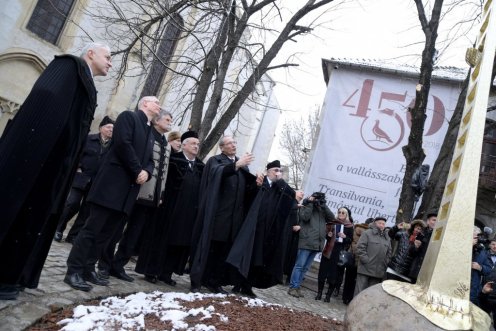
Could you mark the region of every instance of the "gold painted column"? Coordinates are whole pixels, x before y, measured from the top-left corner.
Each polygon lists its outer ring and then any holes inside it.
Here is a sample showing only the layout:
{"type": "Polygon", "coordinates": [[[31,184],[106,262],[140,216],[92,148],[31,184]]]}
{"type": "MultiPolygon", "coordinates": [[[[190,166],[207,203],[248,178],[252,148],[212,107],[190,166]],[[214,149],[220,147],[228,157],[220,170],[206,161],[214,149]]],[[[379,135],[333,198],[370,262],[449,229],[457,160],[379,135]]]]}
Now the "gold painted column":
{"type": "Polygon", "coordinates": [[[399,298],[411,305],[415,310],[436,325],[447,330],[489,330],[490,320],[489,316],[469,301],[472,251],[472,241],[479,174],[481,153],[491,77],[496,47],[496,11],[495,0],[487,0],[484,7],[482,23],[475,49],[470,49],[467,53],[467,60],[472,66],[468,90],[454,154],[440,208],[436,225],[416,284],[412,285],[390,280],[383,282],[383,288],[386,292],[399,298]]]}

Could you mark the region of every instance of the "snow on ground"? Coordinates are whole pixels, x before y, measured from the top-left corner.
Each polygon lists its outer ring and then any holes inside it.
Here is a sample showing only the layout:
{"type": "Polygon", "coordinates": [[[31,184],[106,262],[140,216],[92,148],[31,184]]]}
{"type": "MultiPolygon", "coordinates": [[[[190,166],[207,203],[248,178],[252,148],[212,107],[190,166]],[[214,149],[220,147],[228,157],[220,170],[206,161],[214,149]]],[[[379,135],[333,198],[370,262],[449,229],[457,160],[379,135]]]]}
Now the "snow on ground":
{"type": "MultiPolygon", "coordinates": [[[[80,305],[74,308],[73,318],[64,319],[58,323],[63,326],[62,330],[67,331],[104,330],[114,325],[120,325],[120,330],[134,330],[144,328],[145,324],[145,315],[154,314],[163,321],[170,321],[175,330],[210,331],[216,330],[214,326],[208,325],[208,320],[217,314],[220,319],[227,322],[229,317],[216,313],[213,306],[190,309],[181,305],[179,300],[190,302],[207,298],[225,298],[227,295],[219,294],[187,293],[166,292],[156,291],[148,294],[141,292],[121,298],[117,297],[110,297],[101,301],[99,306],[90,306],[80,305]],[[206,323],[196,325],[192,329],[184,320],[190,316],[196,316],[200,314],[204,316],[200,319],[206,323]]],[[[265,307],[278,306],[259,299],[253,299],[243,298],[247,307],[265,307]]],[[[224,304],[231,304],[225,300],[224,304]]]]}

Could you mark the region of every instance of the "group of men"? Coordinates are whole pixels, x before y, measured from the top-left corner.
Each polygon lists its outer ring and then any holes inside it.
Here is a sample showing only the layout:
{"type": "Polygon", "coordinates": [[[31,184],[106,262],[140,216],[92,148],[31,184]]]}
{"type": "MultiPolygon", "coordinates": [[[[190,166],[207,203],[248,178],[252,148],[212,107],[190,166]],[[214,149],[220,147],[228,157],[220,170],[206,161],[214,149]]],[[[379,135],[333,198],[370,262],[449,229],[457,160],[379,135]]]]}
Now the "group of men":
{"type": "Polygon", "coordinates": [[[0,299],[15,299],[24,287],[36,289],[52,240],[60,241],[67,222],[80,209],[80,225],[67,261],[67,272],[63,282],[78,290],[89,291],[93,285],[108,285],[108,277],[113,276],[128,281],[134,280],[123,269],[131,256],[139,255],[136,270],[150,282],[163,281],[173,286],[172,273],[182,274],[190,261],[191,289],[197,292],[202,285],[217,293],[224,293],[223,284],[236,284],[239,291],[251,294],[251,286],[267,287],[282,282],[282,266],[287,239],[289,211],[295,202],[295,193],[281,178],[281,167],[278,160],[267,165],[267,176],[251,174],[248,167],[255,157],[249,153],[236,157],[237,145],[233,137],[224,136],[219,141],[220,154],[210,158],[205,166],[198,158],[199,142],[196,132],[188,131],[181,136],[181,152],[172,153],[165,134],[171,129],[172,115],[161,108],[158,99],[152,95],[141,98],[136,111],[123,111],[114,122],[107,116],[101,121],[99,134],[88,135],[96,106],[96,92],[93,76],[105,76],[112,65],[109,46],[92,42],[84,48],[81,57],[67,55],[56,57],[38,79],[18,114],[7,126],[0,141],[0,207],[3,213],[0,225],[0,253],[5,266],[0,274],[0,299]]]}

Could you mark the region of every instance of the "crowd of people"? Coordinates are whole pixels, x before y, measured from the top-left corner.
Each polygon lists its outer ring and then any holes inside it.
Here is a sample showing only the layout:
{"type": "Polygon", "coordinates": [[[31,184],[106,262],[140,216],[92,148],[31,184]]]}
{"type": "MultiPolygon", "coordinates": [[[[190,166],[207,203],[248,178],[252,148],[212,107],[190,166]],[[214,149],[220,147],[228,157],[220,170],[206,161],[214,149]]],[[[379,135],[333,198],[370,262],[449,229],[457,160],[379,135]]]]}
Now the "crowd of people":
{"type": "MultiPolygon", "coordinates": [[[[64,282],[76,290],[89,291],[95,286],[108,286],[110,276],[131,282],[135,280],[123,269],[133,256],[137,258],[135,270],[151,283],[163,282],[174,287],[174,276],[189,273],[192,293],[204,287],[215,293],[228,293],[223,286],[232,285],[232,292],[255,297],[252,288],[266,288],[283,283],[283,274],[288,275],[288,295],[302,298],[301,285],[316,256],[320,253],[316,300],[330,301],[332,295],[338,296],[343,287],[342,300],[346,305],[360,292],[386,278],[415,284],[438,216],[434,213],[426,214],[426,220],[399,223],[388,229],[384,217],[369,218],[363,223],[355,221],[349,208],[342,206],[334,214],[328,207],[324,192],[315,192],[304,199],[303,192],[294,190],[282,178],[282,168],[278,160],[267,163],[265,174],[252,174],[248,168],[255,158],[250,152],[237,156],[237,144],[232,136],[224,136],[219,139],[220,154],[210,157],[205,164],[198,157],[200,141],[196,132],[171,132],[172,114],[161,108],[157,96],[144,96],[139,100],[137,110],[123,111],[114,121],[106,115],[100,123],[98,133],[87,135],[97,105],[93,76],[105,76],[112,65],[108,45],[93,43],[86,46],[80,57],[68,55],[57,57],[40,76],[18,114],[7,126],[0,140],[0,208],[3,214],[0,224],[0,256],[5,266],[0,273],[0,300],[16,299],[23,287],[36,288],[52,239],[60,243],[69,220],[78,215],[65,241],[72,243],[64,282]]],[[[496,300],[493,285],[496,280],[496,239],[482,238],[487,232],[475,227],[470,299],[489,313],[495,312],[496,300]]]]}

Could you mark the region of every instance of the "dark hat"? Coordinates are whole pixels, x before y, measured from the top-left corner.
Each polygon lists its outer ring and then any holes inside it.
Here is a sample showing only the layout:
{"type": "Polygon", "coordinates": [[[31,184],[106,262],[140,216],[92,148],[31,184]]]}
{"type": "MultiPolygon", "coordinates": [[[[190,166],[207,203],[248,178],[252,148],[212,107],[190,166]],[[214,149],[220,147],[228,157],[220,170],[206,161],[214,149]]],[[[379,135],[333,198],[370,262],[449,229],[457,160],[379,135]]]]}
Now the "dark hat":
{"type": "Polygon", "coordinates": [[[101,127],[108,124],[115,124],[115,120],[114,122],[109,116],[105,116],[102,120],[99,125],[99,127],[101,127]]]}
{"type": "Polygon", "coordinates": [[[379,220],[383,220],[383,221],[387,222],[387,219],[385,217],[379,216],[380,217],[376,217],[374,220],[374,222],[379,220]]]}
{"type": "Polygon", "coordinates": [[[372,218],[367,218],[365,222],[365,224],[369,224],[373,222],[375,220],[372,218]]]}
{"type": "Polygon", "coordinates": [[[268,170],[272,168],[280,168],[281,166],[280,162],[279,160],[275,160],[273,161],[268,163],[266,167],[267,171],[268,170]]]}
{"type": "Polygon", "coordinates": [[[181,135],[181,142],[182,142],[187,139],[190,138],[198,138],[198,136],[197,132],[193,131],[187,131],[181,135]]]}
{"type": "Polygon", "coordinates": [[[173,131],[169,132],[169,133],[167,137],[167,141],[170,141],[168,142],[175,140],[180,139],[181,135],[182,134],[178,131],[173,131]]]}

